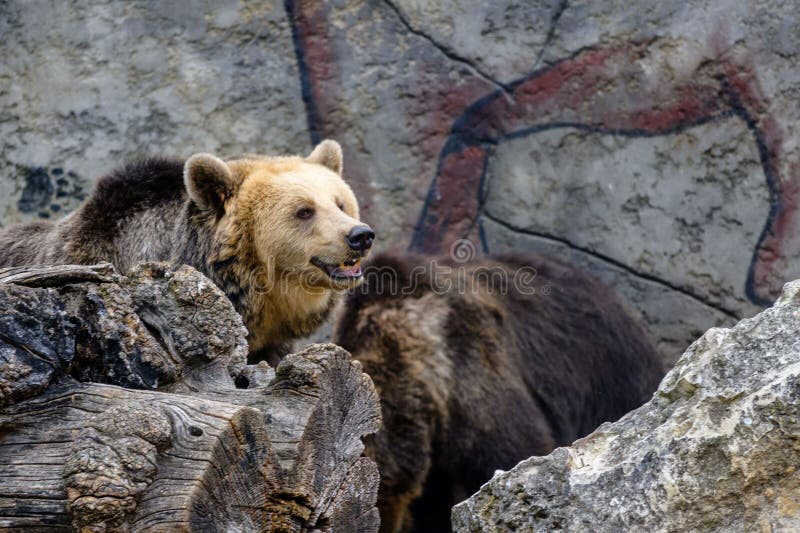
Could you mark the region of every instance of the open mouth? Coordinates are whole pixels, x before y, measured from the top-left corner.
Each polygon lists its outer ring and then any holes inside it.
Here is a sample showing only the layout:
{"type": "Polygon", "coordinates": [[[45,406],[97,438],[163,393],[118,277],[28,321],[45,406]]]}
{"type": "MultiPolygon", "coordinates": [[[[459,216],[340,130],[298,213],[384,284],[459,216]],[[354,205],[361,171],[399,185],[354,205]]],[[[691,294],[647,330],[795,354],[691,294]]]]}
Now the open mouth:
{"type": "Polygon", "coordinates": [[[315,257],[311,259],[311,263],[319,268],[334,280],[350,280],[362,278],[361,262],[360,258],[348,260],[338,264],[329,264],[315,257]]]}

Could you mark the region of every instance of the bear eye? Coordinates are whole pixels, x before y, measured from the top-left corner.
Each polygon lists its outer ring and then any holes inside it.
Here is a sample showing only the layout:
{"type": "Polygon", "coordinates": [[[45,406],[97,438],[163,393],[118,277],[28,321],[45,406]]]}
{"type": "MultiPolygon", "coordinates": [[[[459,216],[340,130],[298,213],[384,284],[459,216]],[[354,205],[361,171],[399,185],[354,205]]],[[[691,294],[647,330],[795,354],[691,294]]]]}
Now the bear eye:
{"type": "Polygon", "coordinates": [[[305,207],[299,209],[296,213],[296,218],[303,220],[307,220],[311,218],[315,213],[314,209],[309,207],[305,207]]]}
{"type": "Polygon", "coordinates": [[[337,201],[337,205],[340,210],[343,211],[344,211],[344,203],[341,201],[337,201]]]}

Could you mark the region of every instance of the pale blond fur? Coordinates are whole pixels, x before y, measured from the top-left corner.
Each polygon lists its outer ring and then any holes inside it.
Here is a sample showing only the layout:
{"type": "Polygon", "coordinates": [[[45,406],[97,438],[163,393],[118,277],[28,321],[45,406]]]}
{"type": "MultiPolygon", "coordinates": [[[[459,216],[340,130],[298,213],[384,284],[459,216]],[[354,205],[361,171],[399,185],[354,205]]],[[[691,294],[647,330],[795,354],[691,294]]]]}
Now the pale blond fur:
{"type": "MultiPolygon", "coordinates": [[[[328,314],[336,294],[361,281],[338,281],[328,276],[310,262],[313,256],[329,264],[340,264],[355,257],[346,242],[347,233],[360,224],[358,204],[352,190],[342,178],[342,157],[339,145],[331,141],[324,141],[307,158],[295,157],[247,158],[225,162],[195,155],[204,181],[213,173],[216,178],[227,181],[235,192],[225,199],[223,215],[217,226],[217,238],[225,244],[221,256],[234,256],[239,278],[251,277],[254,288],[248,299],[253,320],[249,322],[251,351],[266,345],[284,342],[313,330],[319,317],[328,314]],[[298,219],[297,212],[302,209],[312,209],[315,215],[309,220],[298,219]]],[[[187,161],[187,177],[194,170],[187,161]]]]}

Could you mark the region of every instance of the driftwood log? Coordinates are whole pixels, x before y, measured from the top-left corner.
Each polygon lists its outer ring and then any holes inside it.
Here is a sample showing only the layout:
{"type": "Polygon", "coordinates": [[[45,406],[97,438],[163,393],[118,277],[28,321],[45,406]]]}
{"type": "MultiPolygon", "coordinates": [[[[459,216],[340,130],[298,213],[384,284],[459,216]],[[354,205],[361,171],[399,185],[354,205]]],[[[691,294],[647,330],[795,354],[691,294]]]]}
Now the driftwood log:
{"type": "Polygon", "coordinates": [[[334,345],[312,345],[301,352],[287,356],[275,370],[264,364],[246,366],[245,329],[226,297],[209,281],[190,267],[171,268],[163,264],[144,264],[128,276],[119,276],[109,265],[8,269],[0,271],[0,529],[25,531],[320,531],[351,532],[377,531],[379,520],[375,504],[379,476],[374,462],[362,456],[361,437],[378,430],[381,410],[372,383],[346,351],[334,345]]]}

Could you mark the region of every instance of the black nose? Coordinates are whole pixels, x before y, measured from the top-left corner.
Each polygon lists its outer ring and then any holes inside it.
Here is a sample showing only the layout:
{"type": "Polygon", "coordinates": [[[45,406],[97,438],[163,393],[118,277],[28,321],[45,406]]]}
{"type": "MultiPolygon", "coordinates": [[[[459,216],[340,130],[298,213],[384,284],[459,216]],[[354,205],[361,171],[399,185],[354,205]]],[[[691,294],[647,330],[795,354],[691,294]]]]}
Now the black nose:
{"type": "Polygon", "coordinates": [[[375,236],[375,234],[371,227],[365,225],[361,225],[353,228],[346,237],[347,244],[352,249],[356,251],[366,251],[371,247],[375,236]]]}

